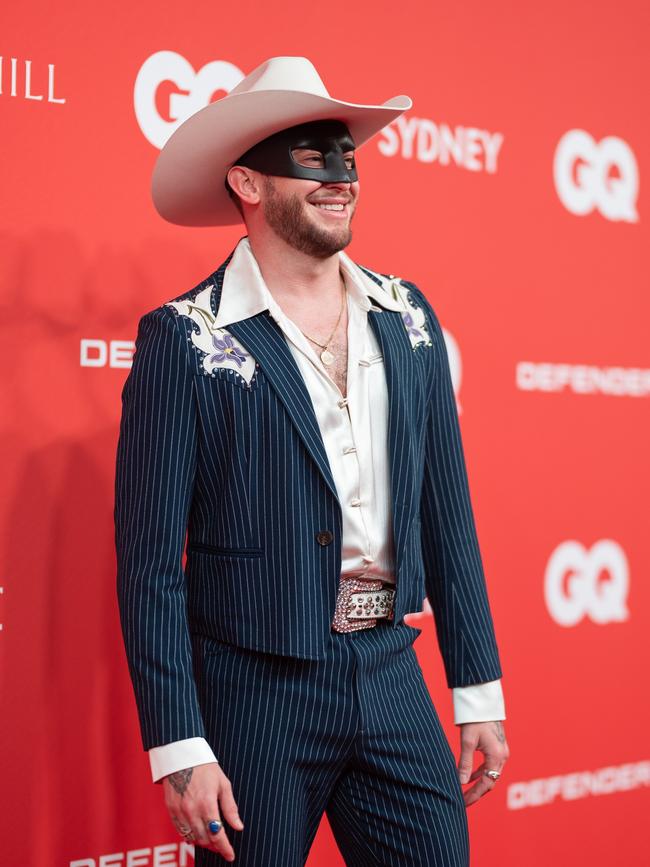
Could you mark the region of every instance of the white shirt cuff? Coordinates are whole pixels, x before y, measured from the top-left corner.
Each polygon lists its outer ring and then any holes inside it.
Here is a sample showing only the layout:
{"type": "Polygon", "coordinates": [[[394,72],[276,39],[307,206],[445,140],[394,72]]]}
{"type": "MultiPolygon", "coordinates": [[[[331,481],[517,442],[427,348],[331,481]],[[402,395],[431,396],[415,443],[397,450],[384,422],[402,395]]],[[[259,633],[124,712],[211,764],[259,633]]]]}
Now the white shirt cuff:
{"type": "Polygon", "coordinates": [[[174,772],[199,765],[217,761],[212,750],[205,739],[201,737],[192,737],[149,749],[148,751],[153,781],[157,782],[164,777],[174,772]]]}
{"type": "Polygon", "coordinates": [[[458,725],[463,723],[502,720],[506,718],[503,692],[500,679],[492,681],[463,687],[452,688],[454,713],[454,723],[458,725]]]}

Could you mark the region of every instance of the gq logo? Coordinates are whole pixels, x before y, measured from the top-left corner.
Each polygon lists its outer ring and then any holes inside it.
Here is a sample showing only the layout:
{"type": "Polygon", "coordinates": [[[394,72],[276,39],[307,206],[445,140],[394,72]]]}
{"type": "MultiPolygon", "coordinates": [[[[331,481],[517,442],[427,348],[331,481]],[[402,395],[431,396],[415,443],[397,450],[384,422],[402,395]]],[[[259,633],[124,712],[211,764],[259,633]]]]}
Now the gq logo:
{"type": "Polygon", "coordinates": [[[596,623],[620,622],[628,619],[629,613],[626,604],[629,581],[629,567],[624,551],[615,541],[605,539],[598,542],[588,549],[576,541],[567,541],[558,546],[551,556],[546,569],[544,590],[546,605],[552,617],[558,624],[568,627],[575,625],[586,616],[596,623]]]}
{"type": "Polygon", "coordinates": [[[570,212],[580,216],[588,214],[595,208],[608,220],[617,221],[638,222],[639,217],[636,209],[639,181],[636,159],[629,145],[622,139],[612,136],[605,137],[597,143],[587,131],[577,129],[567,132],[558,143],[554,157],[553,171],[556,190],[561,201],[570,212]]]}
{"type": "Polygon", "coordinates": [[[185,119],[210,103],[213,95],[220,91],[230,92],[245,76],[240,69],[227,61],[216,60],[208,63],[197,72],[185,58],[176,52],[164,50],[151,55],[142,65],[137,75],[134,88],[134,106],[136,118],[144,135],[151,144],[160,149],[175,130],[185,119]]]}

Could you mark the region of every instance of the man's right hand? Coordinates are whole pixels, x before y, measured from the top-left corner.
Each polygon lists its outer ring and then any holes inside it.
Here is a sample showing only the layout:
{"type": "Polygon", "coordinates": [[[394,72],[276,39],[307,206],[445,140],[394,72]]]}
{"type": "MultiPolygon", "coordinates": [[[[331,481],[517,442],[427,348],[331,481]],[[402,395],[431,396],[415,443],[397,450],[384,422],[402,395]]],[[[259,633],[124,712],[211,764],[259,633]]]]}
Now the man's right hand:
{"type": "Polygon", "coordinates": [[[235,857],[223,825],[217,834],[212,834],[208,828],[208,823],[213,820],[222,821],[222,815],[234,829],[243,830],[243,823],[239,816],[237,806],[233,796],[231,784],[217,763],[212,762],[172,773],[163,779],[165,801],[172,821],[179,833],[187,839],[186,831],[191,828],[192,836],[190,841],[215,851],[228,861],[233,861],[235,857]]]}

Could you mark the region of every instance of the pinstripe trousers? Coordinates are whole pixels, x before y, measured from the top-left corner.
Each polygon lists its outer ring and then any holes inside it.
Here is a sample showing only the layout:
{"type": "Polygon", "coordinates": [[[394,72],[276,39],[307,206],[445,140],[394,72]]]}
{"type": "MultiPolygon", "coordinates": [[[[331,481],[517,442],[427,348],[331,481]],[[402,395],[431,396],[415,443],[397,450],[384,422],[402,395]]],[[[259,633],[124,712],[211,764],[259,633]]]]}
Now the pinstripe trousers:
{"type": "MultiPolygon", "coordinates": [[[[349,867],[421,867],[468,867],[469,845],[466,812],[454,758],[429,693],[412,643],[420,631],[403,623],[394,628],[380,619],[375,627],[348,633],[330,633],[326,660],[308,660],[259,652],[203,637],[194,637],[199,698],[209,741],[230,781],[245,828],[240,832],[225,824],[239,867],[303,867],[322,817],[326,813],[339,849],[349,867]]],[[[225,862],[219,855],[197,846],[196,867],[215,867],[225,862]]]]}

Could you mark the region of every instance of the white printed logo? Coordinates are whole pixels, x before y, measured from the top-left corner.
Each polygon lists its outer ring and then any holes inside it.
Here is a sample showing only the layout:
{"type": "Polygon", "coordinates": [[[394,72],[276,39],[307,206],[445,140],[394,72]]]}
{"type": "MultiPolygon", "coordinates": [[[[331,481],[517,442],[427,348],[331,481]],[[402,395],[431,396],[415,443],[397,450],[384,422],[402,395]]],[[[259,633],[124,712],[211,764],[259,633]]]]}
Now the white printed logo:
{"type": "Polygon", "coordinates": [[[195,845],[184,842],[164,844],[101,855],[97,857],[93,856],[74,860],[69,862],[69,867],[121,867],[164,867],[189,867],[195,863],[195,845]]]}
{"type": "Polygon", "coordinates": [[[650,369],[636,368],[625,368],[616,366],[600,367],[594,365],[523,361],[516,364],[516,387],[523,391],[559,392],[569,390],[576,394],[600,394],[614,396],[644,397],[650,395],[650,369]]]}
{"type": "Polygon", "coordinates": [[[164,50],[151,55],[142,65],[136,78],[134,89],[134,107],[137,120],[144,135],[151,144],[158,148],[162,148],[175,129],[192,114],[209,104],[213,95],[219,91],[229,92],[244,78],[244,72],[228,61],[216,60],[208,63],[197,72],[183,56],[173,51],[164,50]],[[166,117],[161,116],[156,104],[157,90],[164,82],[169,82],[176,87],[169,95],[166,117]]]}
{"type": "Polygon", "coordinates": [[[589,214],[595,207],[607,220],[637,222],[639,218],[636,206],[639,183],[637,163],[633,152],[627,143],[618,137],[608,136],[596,142],[588,132],[578,129],[567,132],[560,140],[555,151],[553,167],[554,181],[559,198],[570,212],[579,216],[589,214]],[[615,177],[610,173],[615,169],[615,177]]]}
{"type": "MultiPolygon", "coordinates": [[[[32,92],[32,87],[44,88],[44,74],[39,65],[34,75],[35,85],[32,80],[32,60],[25,59],[22,63],[24,67],[22,74],[19,65],[21,61],[16,57],[6,58],[0,55],[0,96],[6,92],[12,97],[21,97],[27,100],[41,101],[45,100],[45,94],[32,92]],[[10,61],[5,68],[5,60],[10,61]]],[[[58,98],[54,96],[55,82],[55,67],[54,63],[47,63],[47,102],[55,104],[66,104],[66,98],[58,98]]]]}
{"type": "Polygon", "coordinates": [[[600,796],[650,786],[650,761],[644,760],[620,765],[600,768],[596,770],[584,770],[566,774],[512,783],[507,788],[507,807],[511,810],[542,806],[553,802],[559,798],[565,801],[572,801],[592,796],[600,796]]]}
{"type": "Polygon", "coordinates": [[[627,559],[621,546],[613,540],[603,539],[588,549],[577,541],[569,540],[558,546],[551,556],[546,569],[544,589],[546,605],[553,619],[560,625],[568,627],[575,625],[587,615],[595,623],[619,622],[628,619],[629,613],[626,604],[629,581],[629,569],[627,559]]]}
{"type": "Polygon", "coordinates": [[[102,339],[82,338],[80,342],[80,367],[92,367],[131,368],[132,360],[135,349],[135,342],[131,340],[113,340],[107,341],[102,339]]]}
{"type": "Polygon", "coordinates": [[[403,159],[411,159],[415,157],[419,162],[428,163],[437,162],[441,165],[449,165],[451,161],[458,166],[470,171],[496,173],[498,156],[503,140],[503,135],[472,127],[457,126],[452,129],[448,124],[435,122],[429,119],[403,115],[383,129],[378,140],[378,149],[383,156],[392,157],[399,154],[403,159]]]}

